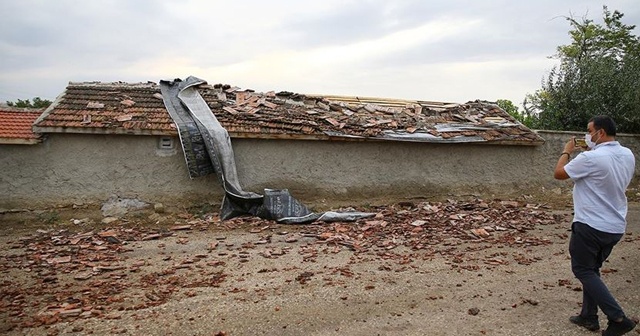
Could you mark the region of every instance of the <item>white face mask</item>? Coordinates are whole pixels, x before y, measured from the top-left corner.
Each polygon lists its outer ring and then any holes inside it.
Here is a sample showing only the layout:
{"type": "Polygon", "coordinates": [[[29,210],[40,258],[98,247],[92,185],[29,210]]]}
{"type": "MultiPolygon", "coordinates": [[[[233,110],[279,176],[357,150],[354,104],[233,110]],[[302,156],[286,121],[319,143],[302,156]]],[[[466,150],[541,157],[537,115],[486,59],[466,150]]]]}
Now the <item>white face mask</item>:
{"type": "Polygon", "coordinates": [[[596,146],[596,142],[593,142],[592,139],[591,134],[585,134],[585,143],[586,143],[588,148],[591,149],[596,146]]]}

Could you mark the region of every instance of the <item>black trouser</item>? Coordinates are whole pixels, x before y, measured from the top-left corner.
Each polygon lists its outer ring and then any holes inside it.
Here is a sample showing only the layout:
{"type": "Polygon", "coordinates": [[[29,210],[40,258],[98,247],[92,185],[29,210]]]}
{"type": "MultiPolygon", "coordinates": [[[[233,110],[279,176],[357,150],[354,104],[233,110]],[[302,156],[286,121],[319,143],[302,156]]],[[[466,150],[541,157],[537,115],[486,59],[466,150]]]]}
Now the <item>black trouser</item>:
{"type": "Polygon", "coordinates": [[[597,318],[598,306],[610,320],[614,320],[624,316],[624,312],[614,298],[600,277],[600,268],[611,252],[613,248],[622,238],[623,234],[613,234],[600,231],[592,228],[586,224],[579,222],[572,223],[572,232],[569,245],[569,250],[571,257],[571,265],[573,273],[582,284],[583,288],[583,297],[582,310],[580,315],[588,319],[597,318]]]}

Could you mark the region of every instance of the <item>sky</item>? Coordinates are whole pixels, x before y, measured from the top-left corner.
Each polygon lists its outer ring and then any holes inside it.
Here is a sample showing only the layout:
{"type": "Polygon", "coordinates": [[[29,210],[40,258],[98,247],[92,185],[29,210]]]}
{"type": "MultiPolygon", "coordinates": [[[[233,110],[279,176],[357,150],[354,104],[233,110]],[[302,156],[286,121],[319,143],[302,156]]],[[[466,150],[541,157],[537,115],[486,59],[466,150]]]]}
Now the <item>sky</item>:
{"type": "Polygon", "coordinates": [[[492,101],[507,99],[520,106],[526,95],[536,91],[558,60],[552,58],[558,46],[570,44],[568,16],[578,19],[585,17],[601,23],[603,6],[624,13],[623,24],[640,24],[640,2],[636,0],[601,1],[555,0],[520,1],[516,0],[370,0],[366,1],[332,0],[312,1],[202,0],[0,0],[0,102],[37,97],[53,100],[64,91],[69,82],[124,82],[135,83],[196,76],[212,84],[222,83],[258,91],[289,91],[298,93],[376,97],[462,103],[478,99],[492,101]]]}

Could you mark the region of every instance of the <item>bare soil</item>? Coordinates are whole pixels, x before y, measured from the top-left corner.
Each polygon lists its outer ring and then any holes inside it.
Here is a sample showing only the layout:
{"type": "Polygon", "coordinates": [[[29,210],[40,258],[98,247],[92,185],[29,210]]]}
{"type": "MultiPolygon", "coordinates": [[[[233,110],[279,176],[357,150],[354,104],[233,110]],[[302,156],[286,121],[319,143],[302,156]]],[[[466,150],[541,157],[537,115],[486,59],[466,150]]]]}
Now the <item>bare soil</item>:
{"type": "MultiPolygon", "coordinates": [[[[185,209],[169,209],[167,213],[139,211],[104,225],[97,206],[91,205],[0,214],[0,332],[9,335],[391,335],[583,335],[594,334],[568,323],[568,317],[579,311],[581,299],[580,283],[571,274],[567,249],[571,212],[566,201],[546,204],[524,200],[490,201],[459,199],[426,202],[415,200],[394,204],[355,208],[376,213],[375,217],[353,223],[328,223],[292,226],[254,218],[241,218],[220,222],[214,205],[185,209]]],[[[605,264],[602,277],[629,316],[640,316],[640,203],[630,203],[628,232],[605,264]]],[[[606,319],[601,315],[600,325],[606,327],[606,319]]]]}

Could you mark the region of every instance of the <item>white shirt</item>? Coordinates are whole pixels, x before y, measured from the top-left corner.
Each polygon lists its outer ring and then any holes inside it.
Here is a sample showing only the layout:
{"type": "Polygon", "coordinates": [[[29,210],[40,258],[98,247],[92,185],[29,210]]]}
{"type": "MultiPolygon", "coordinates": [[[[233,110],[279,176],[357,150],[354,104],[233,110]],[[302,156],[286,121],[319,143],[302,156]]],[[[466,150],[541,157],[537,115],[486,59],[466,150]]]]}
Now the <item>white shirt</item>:
{"type": "Polygon", "coordinates": [[[624,233],[626,228],[627,200],[625,192],[635,172],[635,159],[633,153],[627,148],[620,145],[618,141],[610,141],[599,144],[589,151],[582,152],[574,159],[564,166],[565,171],[574,182],[573,196],[574,210],[574,222],[578,221],[588,225],[597,230],[609,233],[620,234],[624,233]]]}

